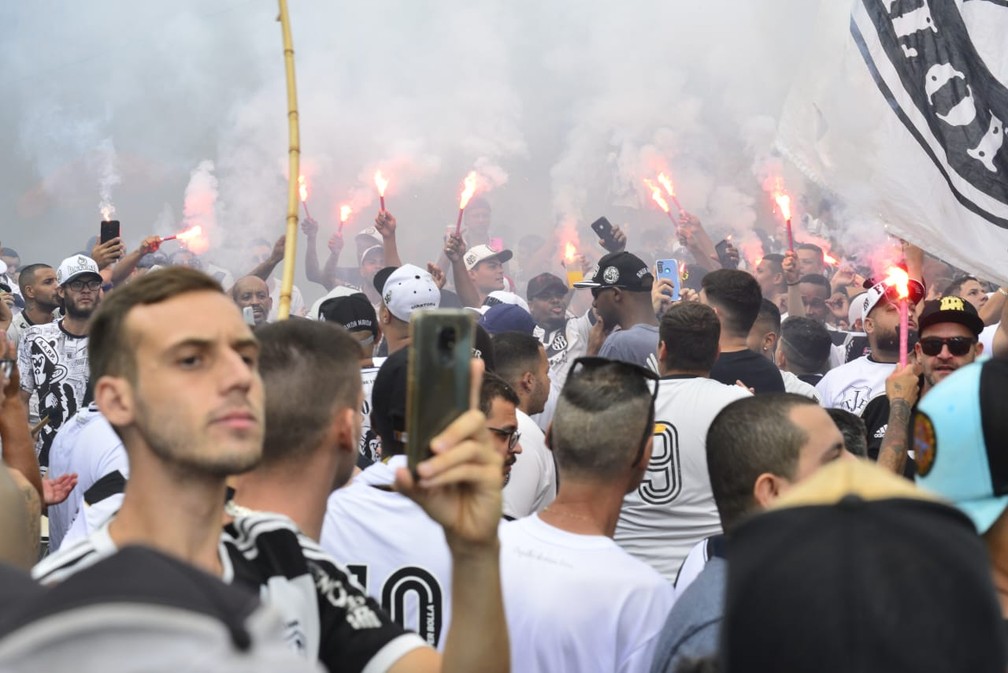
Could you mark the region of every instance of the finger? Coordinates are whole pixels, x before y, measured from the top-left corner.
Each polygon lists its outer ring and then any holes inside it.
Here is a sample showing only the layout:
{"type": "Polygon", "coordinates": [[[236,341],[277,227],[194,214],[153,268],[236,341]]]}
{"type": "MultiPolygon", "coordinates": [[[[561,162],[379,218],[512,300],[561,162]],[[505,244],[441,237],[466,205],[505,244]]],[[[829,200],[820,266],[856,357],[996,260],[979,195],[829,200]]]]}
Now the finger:
{"type": "Polygon", "coordinates": [[[497,464],[481,465],[469,463],[457,466],[429,478],[421,478],[418,486],[423,489],[427,489],[464,484],[468,485],[485,484],[492,487],[499,488],[503,486],[502,459],[497,464]]]}
{"type": "MultiPolygon", "coordinates": [[[[417,465],[417,474],[421,480],[429,479],[458,465],[470,462],[481,464],[494,463],[502,464],[502,457],[490,447],[488,440],[482,439],[478,441],[473,438],[474,432],[464,440],[453,445],[450,449],[437,454],[417,465]]],[[[479,425],[477,429],[486,432],[483,426],[484,421],[478,421],[479,425]]]]}
{"type": "Polygon", "coordinates": [[[481,359],[473,358],[470,362],[470,409],[478,409],[480,393],[485,367],[485,362],[481,359]]]}

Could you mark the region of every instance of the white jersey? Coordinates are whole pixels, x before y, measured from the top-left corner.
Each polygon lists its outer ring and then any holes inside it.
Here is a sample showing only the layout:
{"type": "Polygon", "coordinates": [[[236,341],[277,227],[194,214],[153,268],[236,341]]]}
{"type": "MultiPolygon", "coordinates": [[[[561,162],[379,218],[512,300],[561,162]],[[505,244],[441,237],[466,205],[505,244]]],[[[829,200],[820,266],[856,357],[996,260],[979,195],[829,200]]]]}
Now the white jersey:
{"type": "MultiPolygon", "coordinates": [[[[85,493],[104,477],[119,471],[121,478],[129,478],[128,460],[122,441],[100,411],[93,404],[79,412],[60,428],[50,450],[50,474],[56,476],[72,473],[77,473],[78,482],[65,501],[48,507],[50,543],[50,551],[58,550],[64,537],[85,501],[85,493]]],[[[90,502],[95,503],[101,498],[93,497],[90,502]]]]}
{"type": "Polygon", "coordinates": [[[362,368],[361,373],[363,390],[362,421],[358,452],[357,466],[363,469],[381,459],[381,441],[377,433],[372,430],[370,417],[372,405],[371,400],[373,385],[379,370],[386,358],[374,357],[372,361],[374,366],[362,368]]]}
{"type": "Polygon", "coordinates": [[[781,370],[781,374],[784,384],[785,392],[805,396],[819,403],[819,396],[814,386],[801,380],[792,372],[781,370]]]}
{"type": "Polygon", "coordinates": [[[512,467],[509,480],[503,490],[503,510],[505,515],[512,518],[521,518],[542,510],[556,497],[556,471],[552,453],[546,446],[544,434],[532,418],[520,410],[516,410],[522,451],[512,467]]]}
{"type": "MultiPolygon", "coordinates": [[[[267,282],[269,295],[272,299],[272,306],[267,318],[268,323],[277,320],[280,300],[281,281],[272,275],[267,282]]],[[[304,316],[306,312],[306,308],[303,296],[301,291],[296,285],[292,286],[291,299],[289,314],[293,316],[304,316]]]]}
{"type": "MultiPolygon", "coordinates": [[[[390,622],[374,601],[366,597],[350,573],[326,554],[288,518],[280,514],[236,511],[234,521],[225,527],[220,539],[218,552],[222,570],[221,581],[254,590],[264,602],[281,615],[288,645],[309,659],[321,661],[330,670],[385,671],[406,653],[424,645],[415,635],[406,633],[390,622]]],[[[117,548],[105,525],[89,537],[46,558],[33,568],[31,575],[42,584],[56,583],[116,552],[117,548]]]]}
{"type": "Polygon", "coordinates": [[[993,344],[994,336],[1000,326],[1000,322],[994,324],[985,327],[979,336],[979,343],[983,344],[984,351],[978,359],[979,360],[986,360],[993,356],[993,344]]]}
{"type": "Polygon", "coordinates": [[[649,670],[660,631],[673,604],[673,586],[647,565],[629,555],[606,536],[574,534],[549,525],[534,514],[527,518],[503,524],[500,529],[501,553],[501,580],[510,641],[512,670],[523,672],[632,672],[649,670]]]}
{"type": "Polygon", "coordinates": [[[369,594],[379,598],[382,606],[395,622],[407,629],[416,631],[428,644],[443,649],[444,639],[450,624],[452,560],[442,527],[434,521],[412,500],[387,488],[393,483],[395,470],[406,465],[406,457],[399,455],[369,466],[346,487],[334,491],[329,498],[320,539],[323,549],[350,569],[369,594]]]}
{"type": "Polygon", "coordinates": [[[591,328],[590,311],[579,317],[568,316],[563,327],[547,332],[541,327],[537,326],[533,331],[533,335],[543,344],[549,364],[550,379],[560,388],[564,384],[571,362],[586,353],[589,333],[591,328]]]}
{"type": "Polygon", "coordinates": [[[885,380],[896,368],[896,363],[880,363],[873,360],[867,355],[855,359],[848,363],[826,373],[816,386],[820,399],[820,404],[825,408],[839,408],[860,416],[868,402],[876,396],[885,393],[885,380]]]}
{"type": "Polygon", "coordinates": [[[624,549],[657,570],[671,583],[690,548],[699,540],[721,532],[720,518],[714,501],[706,460],[706,439],[708,430],[716,415],[727,405],[751,394],[740,386],[729,386],[707,378],[691,376],[663,378],[660,382],[656,403],[655,432],[651,459],[640,486],[625,497],[614,539],[624,549]]]}

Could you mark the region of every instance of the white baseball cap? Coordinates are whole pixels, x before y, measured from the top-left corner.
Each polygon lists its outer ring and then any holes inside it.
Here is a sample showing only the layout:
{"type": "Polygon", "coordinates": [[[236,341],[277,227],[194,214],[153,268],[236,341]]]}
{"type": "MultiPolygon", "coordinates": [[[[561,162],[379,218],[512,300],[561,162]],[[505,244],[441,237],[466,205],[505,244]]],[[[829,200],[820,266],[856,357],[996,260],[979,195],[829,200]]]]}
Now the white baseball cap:
{"type": "Polygon", "coordinates": [[[65,285],[78,276],[86,274],[92,274],[101,278],[97,263],[91,258],[87,256],[78,254],[67,258],[62,261],[59,266],[56,274],[57,284],[61,286],[65,285]]]}
{"type": "Polygon", "coordinates": [[[464,263],[467,270],[471,270],[479,263],[493,258],[497,259],[502,263],[506,262],[512,258],[513,254],[511,250],[494,251],[489,245],[481,244],[471,248],[464,254],[464,263]]]}
{"type": "Polygon", "coordinates": [[[441,296],[440,290],[429,272],[411,264],[405,264],[389,274],[382,287],[382,299],[392,315],[401,320],[408,322],[413,311],[420,309],[434,309],[439,307],[441,296]]]}
{"type": "Polygon", "coordinates": [[[496,290],[489,293],[480,309],[480,314],[485,314],[490,307],[501,304],[511,304],[519,306],[527,312],[531,312],[527,302],[515,293],[504,290],[496,290]]]}

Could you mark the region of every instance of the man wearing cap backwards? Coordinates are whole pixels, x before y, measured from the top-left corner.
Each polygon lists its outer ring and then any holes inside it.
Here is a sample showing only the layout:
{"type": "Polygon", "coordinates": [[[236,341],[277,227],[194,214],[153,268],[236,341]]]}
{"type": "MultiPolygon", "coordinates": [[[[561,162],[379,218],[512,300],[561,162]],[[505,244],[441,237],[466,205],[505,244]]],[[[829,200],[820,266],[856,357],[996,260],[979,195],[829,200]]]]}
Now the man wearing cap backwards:
{"type": "Polygon", "coordinates": [[[427,271],[411,264],[406,264],[397,268],[387,267],[377,272],[374,277],[374,288],[380,292],[381,301],[378,311],[379,326],[384,336],[386,349],[385,354],[390,355],[409,345],[409,324],[410,316],[414,310],[439,308],[441,294],[431,274],[427,271]]]}
{"type": "Polygon", "coordinates": [[[1008,416],[1005,412],[1004,400],[1008,395],[1008,361],[995,358],[984,362],[967,365],[950,375],[921,401],[913,420],[913,444],[916,456],[918,485],[949,500],[972,520],[987,549],[999,601],[1008,626],[1008,495],[1008,416]]]}
{"type": "MultiPolygon", "coordinates": [[[[890,297],[885,282],[876,283],[861,300],[864,328],[869,342],[870,352],[828,372],[816,386],[822,405],[827,408],[838,407],[861,416],[869,400],[884,393],[886,378],[895,370],[899,357],[899,301],[890,297]]],[[[914,317],[916,302],[924,292],[914,292],[914,287],[922,289],[916,281],[911,280],[911,296],[908,325],[909,329],[908,343],[913,344],[917,334],[917,325],[914,317]],[[918,294],[916,301],[913,294],[918,294]]]]}
{"type": "Polygon", "coordinates": [[[36,448],[43,473],[47,471],[49,449],[57,431],[62,424],[90,402],[88,349],[89,319],[100,303],[102,280],[96,261],[83,255],[76,255],[63,260],[56,271],[57,295],[63,302],[65,315],[60,321],[32,326],[23,332],[18,355],[18,364],[23,398],[27,404],[33,395],[37,397],[40,418],[49,420],[37,437],[36,448]]]}
{"type": "Polygon", "coordinates": [[[972,304],[957,296],[947,296],[925,302],[919,320],[920,338],[914,349],[917,366],[908,366],[904,371],[894,371],[886,381],[886,394],[878,396],[869,402],[862,415],[868,431],[868,455],[895,472],[904,471],[909,478],[913,477],[913,463],[907,459],[912,429],[910,423],[913,409],[917,401],[957,369],[973,362],[983,353],[983,345],[977,340],[983,329],[983,323],[972,304]]]}
{"type": "Polygon", "coordinates": [[[625,251],[606,254],[600,261],[593,275],[575,284],[576,288],[590,288],[594,299],[593,306],[606,331],[620,329],[609,333],[598,352],[599,356],[647,366],[649,361],[654,359],[658,344],[658,323],[652,304],[650,295],[653,279],[646,264],[637,256],[625,251]]]}

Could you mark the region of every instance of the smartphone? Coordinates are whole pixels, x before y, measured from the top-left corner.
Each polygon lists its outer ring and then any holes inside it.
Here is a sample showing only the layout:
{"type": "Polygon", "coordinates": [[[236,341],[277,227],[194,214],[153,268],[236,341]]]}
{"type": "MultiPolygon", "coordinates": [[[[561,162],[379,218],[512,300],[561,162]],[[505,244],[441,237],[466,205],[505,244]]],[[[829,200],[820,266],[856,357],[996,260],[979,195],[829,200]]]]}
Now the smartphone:
{"type": "Polygon", "coordinates": [[[722,268],[737,269],[739,263],[738,259],[728,255],[727,251],[732,244],[729,239],[724,239],[715,246],[716,253],[718,256],[722,268]]]}
{"type": "Polygon", "coordinates": [[[251,327],[255,326],[254,310],[252,306],[247,306],[242,309],[243,319],[246,324],[251,327]]]}
{"type": "Polygon", "coordinates": [[[680,298],[681,283],[680,278],[679,264],[676,259],[661,259],[656,261],[656,278],[668,278],[672,283],[673,289],[671,300],[677,302],[680,298]]]}
{"type": "Polygon", "coordinates": [[[603,248],[611,252],[615,252],[619,249],[619,245],[613,234],[614,228],[605,216],[599,218],[591,224],[591,228],[598,236],[602,243],[603,248]]]}
{"type": "Polygon", "coordinates": [[[100,243],[105,243],[120,236],[120,222],[117,220],[111,220],[107,221],[103,220],[100,225],[100,243]]]}
{"type": "Polygon", "coordinates": [[[411,344],[407,367],[407,399],[406,403],[407,461],[411,470],[431,456],[430,441],[470,407],[470,372],[475,324],[472,311],[461,309],[416,310],[411,316],[410,329],[411,344]]]}

